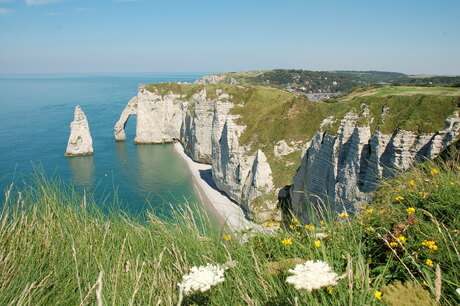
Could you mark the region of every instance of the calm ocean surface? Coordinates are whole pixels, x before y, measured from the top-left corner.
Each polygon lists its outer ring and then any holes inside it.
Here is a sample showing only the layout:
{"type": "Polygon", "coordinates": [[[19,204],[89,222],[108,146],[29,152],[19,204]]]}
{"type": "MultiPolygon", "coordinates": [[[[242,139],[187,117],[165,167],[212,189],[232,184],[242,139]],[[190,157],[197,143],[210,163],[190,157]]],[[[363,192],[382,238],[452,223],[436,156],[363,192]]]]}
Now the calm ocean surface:
{"type": "Polygon", "coordinates": [[[142,213],[148,207],[168,206],[167,204],[183,203],[185,199],[191,202],[198,202],[199,197],[194,190],[192,180],[183,161],[174,153],[172,145],[133,145],[136,116],[131,117],[127,125],[127,142],[121,143],[114,142],[113,127],[130,98],[137,95],[137,84],[170,81],[193,81],[203,74],[58,74],[36,75],[10,75],[0,74],[0,188],[2,192],[0,199],[4,199],[3,192],[13,181],[19,185],[34,173],[34,165],[42,167],[48,176],[54,176],[66,183],[72,183],[78,191],[87,190],[94,194],[96,200],[109,196],[109,202],[115,193],[123,203],[121,209],[134,214],[142,213]],[[70,131],[70,123],[73,119],[75,105],[80,105],[88,118],[95,152],[94,156],[65,158],[64,155],[70,131]]]}

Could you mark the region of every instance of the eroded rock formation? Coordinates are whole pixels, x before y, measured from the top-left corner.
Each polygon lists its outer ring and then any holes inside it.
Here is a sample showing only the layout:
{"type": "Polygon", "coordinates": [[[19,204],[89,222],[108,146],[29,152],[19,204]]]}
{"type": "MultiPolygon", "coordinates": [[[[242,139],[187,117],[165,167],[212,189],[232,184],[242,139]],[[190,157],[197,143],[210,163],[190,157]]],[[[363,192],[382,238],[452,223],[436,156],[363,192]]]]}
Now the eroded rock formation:
{"type": "Polygon", "coordinates": [[[337,135],[332,135],[327,132],[319,131],[307,145],[300,167],[294,177],[294,184],[291,188],[292,207],[296,215],[307,217],[305,212],[309,210],[307,199],[317,205],[322,201],[340,210],[344,207],[350,210],[369,202],[372,196],[382,178],[393,176],[398,173],[407,170],[417,162],[436,157],[447,145],[459,135],[460,121],[458,110],[445,121],[445,129],[434,133],[418,135],[411,131],[397,130],[391,134],[384,134],[377,130],[372,134],[369,125],[359,125],[357,120],[368,115],[365,111],[360,117],[354,111],[350,111],[342,120],[337,135]]]}
{"type": "MultiPolygon", "coordinates": [[[[423,158],[433,158],[459,135],[460,121],[458,112],[446,120],[446,129],[434,133],[418,134],[411,131],[397,130],[389,135],[370,128],[375,119],[383,124],[391,111],[386,105],[379,116],[371,115],[369,105],[362,103],[360,112],[354,109],[338,118],[329,115],[318,127],[318,132],[311,138],[303,141],[286,139],[252,148],[249,144],[242,145],[241,138],[246,128],[236,113],[232,111],[235,105],[244,105],[244,101],[240,101],[224,91],[225,86],[188,84],[175,87],[170,84],[159,84],[150,87],[140,86],[137,97],[131,99],[115,127],[116,140],[125,140],[124,127],[130,115],[137,114],[136,136],[134,141],[138,143],[158,143],[179,141],[183,144],[188,155],[196,161],[212,165],[212,176],[217,187],[235,201],[259,222],[279,218],[276,202],[276,189],[284,186],[275,186],[271,168],[267,155],[271,155],[272,160],[280,164],[284,157],[291,158],[285,164],[292,163],[292,154],[302,151],[300,166],[294,176],[289,205],[297,216],[306,218],[309,213],[308,200],[316,204],[322,202],[339,209],[344,206],[349,209],[368,202],[381,179],[407,169],[423,158]]],[[[244,86],[237,85],[239,90],[245,90],[244,86]]]]}
{"type": "Polygon", "coordinates": [[[186,151],[195,161],[211,164],[213,178],[218,188],[239,204],[258,221],[262,222],[276,218],[276,200],[264,201],[263,205],[257,205],[252,201],[274,191],[274,186],[270,166],[263,152],[259,150],[252,152],[247,148],[239,145],[239,138],[245,127],[236,123],[238,116],[230,113],[231,108],[235,105],[228,94],[219,89],[209,94],[205,88],[189,96],[168,92],[161,94],[155,90],[151,91],[140,85],[137,97],[131,99],[114,128],[116,140],[125,140],[124,127],[130,115],[136,114],[137,118],[135,143],[159,143],[181,141],[186,151]]]}
{"type": "Polygon", "coordinates": [[[76,106],[74,113],[74,120],[70,123],[71,132],[69,137],[65,155],[66,156],[91,155],[94,151],[93,152],[92,138],[90,132],[89,125],[86,117],[80,106],[76,106]]]}

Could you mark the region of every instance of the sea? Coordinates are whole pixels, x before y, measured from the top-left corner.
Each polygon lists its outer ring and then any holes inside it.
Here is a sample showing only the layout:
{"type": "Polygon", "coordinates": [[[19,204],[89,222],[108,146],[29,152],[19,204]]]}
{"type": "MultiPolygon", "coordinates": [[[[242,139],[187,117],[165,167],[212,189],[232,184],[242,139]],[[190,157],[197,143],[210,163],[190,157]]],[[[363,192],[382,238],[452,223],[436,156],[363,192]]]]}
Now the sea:
{"type": "Polygon", "coordinates": [[[16,189],[35,180],[37,173],[66,186],[70,186],[80,193],[88,193],[98,202],[110,205],[111,201],[117,202],[117,208],[128,214],[137,216],[153,209],[164,213],[178,205],[185,203],[200,203],[199,196],[194,188],[192,178],[185,163],[175,152],[172,144],[134,144],[136,116],[131,116],[126,127],[127,142],[114,142],[113,127],[130,98],[136,95],[139,84],[162,82],[192,82],[203,75],[203,73],[137,73],[135,74],[0,74],[0,174],[1,206],[4,200],[4,192],[12,183],[16,189]],[[66,157],[64,156],[76,105],[80,105],[87,117],[93,141],[94,156],[66,157]]]}

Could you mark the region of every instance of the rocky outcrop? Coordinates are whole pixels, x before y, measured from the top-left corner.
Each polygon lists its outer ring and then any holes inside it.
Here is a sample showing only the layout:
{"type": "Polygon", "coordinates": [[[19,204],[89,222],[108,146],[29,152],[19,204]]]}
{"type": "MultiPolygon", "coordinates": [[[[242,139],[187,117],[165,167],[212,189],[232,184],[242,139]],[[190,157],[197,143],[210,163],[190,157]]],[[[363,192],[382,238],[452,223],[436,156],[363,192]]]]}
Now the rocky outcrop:
{"type": "Polygon", "coordinates": [[[90,132],[89,125],[86,117],[80,106],[76,106],[74,113],[74,120],[70,123],[71,132],[69,137],[65,155],[66,156],[91,155],[94,152],[92,142],[92,138],[90,132]]]}
{"type": "Polygon", "coordinates": [[[460,120],[458,111],[445,121],[446,125],[444,130],[433,133],[418,135],[411,131],[397,130],[391,134],[384,134],[377,130],[372,134],[369,125],[359,125],[357,120],[366,119],[367,113],[364,105],[364,111],[360,116],[354,111],[350,111],[342,120],[337,135],[332,135],[324,131],[317,132],[313,139],[308,143],[299,168],[294,177],[294,184],[290,190],[293,210],[297,215],[307,217],[306,212],[310,210],[309,201],[315,205],[326,202],[334,209],[344,207],[351,210],[370,201],[373,192],[382,178],[390,177],[399,172],[406,171],[418,161],[434,158],[453,140],[459,135],[460,120]]]}
{"type": "Polygon", "coordinates": [[[196,161],[212,165],[212,176],[218,188],[239,204],[258,221],[262,222],[276,218],[276,199],[260,201],[265,195],[275,192],[270,167],[264,153],[260,150],[254,152],[239,144],[239,138],[246,127],[236,124],[238,116],[231,114],[231,110],[238,101],[233,101],[231,96],[219,89],[208,93],[205,87],[192,94],[188,95],[168,91],[161,93],[154,87],[148,89],[144,86],[140,86],[137,97],[131,99],[114,128],[116,140],[125,140],[124,127],[130,115],[137,115],[136,134],[134,141],[138,143],[157,143],[181,141],[184,146],[186,153],[196,161]]]}
{"type": "Polygon", "coordinates": [[[275,157],[279,158],[294,152],[297,149],[293,147],[292,147],[287,144],[285,140],[281,140],[277,142],[277,143],[274,147],[274,153],[275,157]]]}
{"type": "Polygon", "coordinates": [[[136,115],[137,113],[137,105],[138,99],[137,97],[133,97],[128,103],[121,115],[119,120],[118,121],[115,125],[114,129],[115,139],[117,141],[126,141],[125,127],[128,120],[131,115],[136,115]]]}

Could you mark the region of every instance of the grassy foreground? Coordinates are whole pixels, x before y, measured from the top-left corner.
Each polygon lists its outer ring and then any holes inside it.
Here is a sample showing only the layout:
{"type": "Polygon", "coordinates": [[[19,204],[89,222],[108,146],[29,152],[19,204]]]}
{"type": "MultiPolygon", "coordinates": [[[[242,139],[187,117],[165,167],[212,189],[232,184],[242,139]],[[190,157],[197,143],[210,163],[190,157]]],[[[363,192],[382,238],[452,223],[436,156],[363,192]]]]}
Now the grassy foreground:
{"type": "Polygon", "coordinates": [[[459,305],[460,297],[455,291],[460,285],[458,241],[460,225],[458,211],[460,207],[460,169],[458,163],[440,164],[430,163],[384,184],[372,206],[362,208],[362,214],[353,217],[345,212],[335,213],[328,223],[321,220],[316,224],[301,224],[293,218],[290,228],[277,230],[273,235],[255,235],[246,243],[240,244],[235,236],[215,229],[204,213],[195,214],[188,208],[178,209],[174,220],[166,222],[149,213],[147,222],[138,222],[120,213],[103,214],[90,199],[80,196],[68,187],[42,180],[18,193],[8,190],[0,218],[0,305],[19,304],[41,305],[110,304],[115,305],[136,304],[175,305],[180,299],[183,305],[384,305],[401,305],[411,297],[415,305],[435,305],[437,297],[442,305],[459,305]],[[289,268],[310,259],[326,261],[338,275],[343,276],[335,285],[310,292],[295,289],[293,285],[286,283],[289,268]],[[236,265],[225,272],[225,281],[214,286],[206,292],[180,297],[177,285],[193,266],[224,263],[234,261],[236,265]]]}

